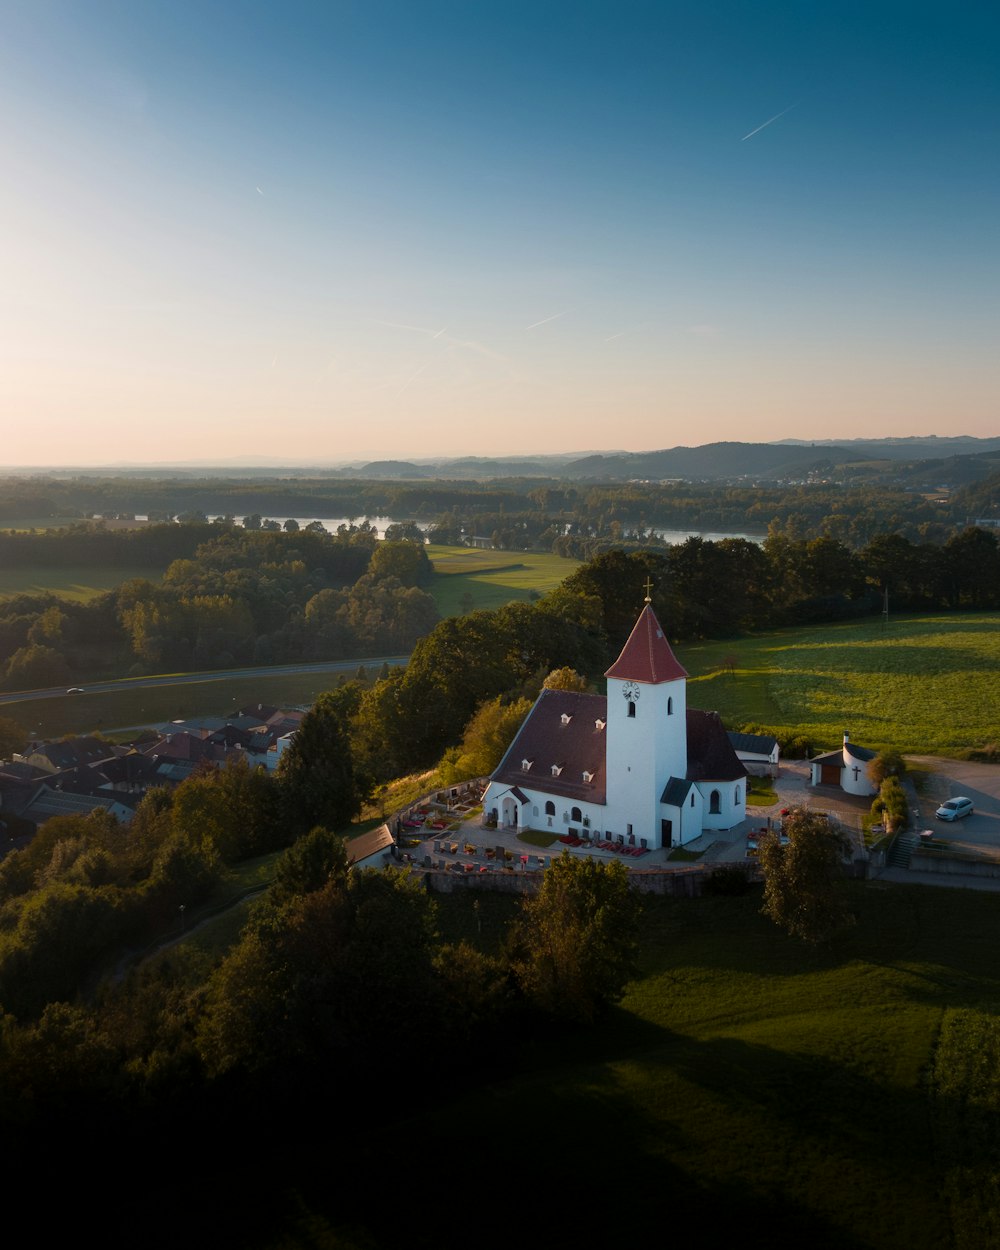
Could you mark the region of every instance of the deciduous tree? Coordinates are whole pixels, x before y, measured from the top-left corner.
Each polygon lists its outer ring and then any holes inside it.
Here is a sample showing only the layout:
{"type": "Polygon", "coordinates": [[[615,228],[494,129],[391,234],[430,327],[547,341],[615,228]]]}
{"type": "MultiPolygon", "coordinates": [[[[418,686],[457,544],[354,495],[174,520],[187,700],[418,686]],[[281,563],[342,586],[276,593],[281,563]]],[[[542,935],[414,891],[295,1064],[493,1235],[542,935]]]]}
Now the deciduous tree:
{"type": "Polygon", "coordinates": [[[621,998],[628,980],[634,975],[638,950],[637,929],[640,901],[630,890],[627,871],[621,861],[601,862],[565,853],[553,861],[544,875],[540,893],[526,902],[512,942],[512,964],[518,981],[529,1000],[546,1013],[563,1020],[587,1023],[621,998]]]}
{"type": "Polygon", "coordinates": [[[840,888],[843,860],[849,846],[845,836],[822,815],[794,808],[784,822],[783,831],[788,837],[787,845],[782,845],[777,832],[766,836],[760,842],[759,859],[764,875],[764,914],[790,934],[812,943],[825,941],[849,922],[849,913],[840,888]]]}

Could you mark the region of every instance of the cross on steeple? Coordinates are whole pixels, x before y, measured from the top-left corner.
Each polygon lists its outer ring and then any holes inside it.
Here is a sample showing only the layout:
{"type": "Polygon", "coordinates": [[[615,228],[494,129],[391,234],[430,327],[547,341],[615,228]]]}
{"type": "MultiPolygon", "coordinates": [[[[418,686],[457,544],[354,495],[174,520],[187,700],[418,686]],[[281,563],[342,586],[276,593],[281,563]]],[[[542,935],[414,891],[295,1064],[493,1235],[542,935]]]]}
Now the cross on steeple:
{"type": "Polygon", "coordinates": [[[648,575],[645,585],[646,594],[644,602],[648,604],[651,603],[651,593],[652,585],[650,577],[648,575]]]}

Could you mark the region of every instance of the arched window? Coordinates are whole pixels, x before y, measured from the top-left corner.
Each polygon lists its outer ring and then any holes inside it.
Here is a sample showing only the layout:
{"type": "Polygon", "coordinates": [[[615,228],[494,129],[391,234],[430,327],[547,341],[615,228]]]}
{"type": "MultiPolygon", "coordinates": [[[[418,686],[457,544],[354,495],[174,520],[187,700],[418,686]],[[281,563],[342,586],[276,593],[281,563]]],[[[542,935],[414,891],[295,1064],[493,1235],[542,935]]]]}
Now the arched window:
{"type": "Polygon", "coordinates": [[[555,815],[555,806],[553,801],[547,801],[545,805],[545,815],[555,815]]]}
{"type": "Polygon", "coordinates": [[[572,822],[578,823],[582,821],[582,813],[580,807],[573,807],[571,810],[570,817],[572,822]]]}
{"type": "Polygon", "coordinates": [[[668,697],[667,704],[667,714],[668,716],[673,714],[673,702],[672,697],[668,697]]]}
{"type": "Polygon", "coordinates": [[[718,790],[712,790],[710,797],[710,813],[715,814],[719,814],[721,810],[721,797],[718,790]]]}
{"type": "Polygon", "coordinates": [[[734,803],[739,804],[741,800],[741,793],[740,786],[737,785],[734,790],[734,803]]]}
{"type": "Polygon", "coordinates": [[[629,701],[628,704],[627,714],[629,718],[634,718],[636,714],[636,705],[634,701],[629,701]]]}
{"type": "Polygon", "coordinates": [[[692,792],[690,802],[690,806],[693,808],[695,805],[695,796],[692,792]]]}

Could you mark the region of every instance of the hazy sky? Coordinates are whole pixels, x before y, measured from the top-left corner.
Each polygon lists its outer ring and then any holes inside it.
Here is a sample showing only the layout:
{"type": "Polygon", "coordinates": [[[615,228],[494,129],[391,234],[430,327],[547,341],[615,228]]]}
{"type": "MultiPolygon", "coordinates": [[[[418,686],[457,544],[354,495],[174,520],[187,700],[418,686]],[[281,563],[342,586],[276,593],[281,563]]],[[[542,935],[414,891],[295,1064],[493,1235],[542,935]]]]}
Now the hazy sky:
{"type": "Polygon", "coordinates": [[[460,2],[135,0],[0,0],[0,411],[6,464],[273,456],[277,460],[664,447],[726,439],[1000,433],[1000,10],[990,3],[747,3],[460,2]]]}

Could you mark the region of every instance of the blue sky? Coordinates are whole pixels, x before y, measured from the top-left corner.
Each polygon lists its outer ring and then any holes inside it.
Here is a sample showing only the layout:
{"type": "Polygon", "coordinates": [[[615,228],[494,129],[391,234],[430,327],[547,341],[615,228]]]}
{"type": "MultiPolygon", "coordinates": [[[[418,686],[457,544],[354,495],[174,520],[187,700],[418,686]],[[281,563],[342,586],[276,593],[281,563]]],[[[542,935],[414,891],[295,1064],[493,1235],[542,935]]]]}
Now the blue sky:
{"type": "Polygon", "coordinates": [[[728,439],[997,433],[1000,242],[1000,13],[985,4],[737,4],[215,3],[1,2],[0,399],[8,464],[259,457],[310,462],[369,457],[651,448],[728,439]]]}

